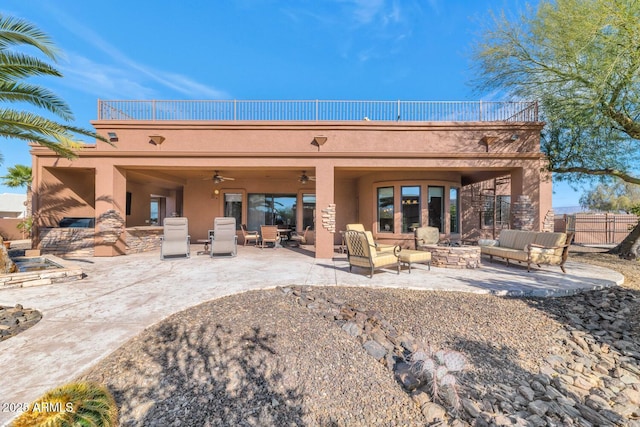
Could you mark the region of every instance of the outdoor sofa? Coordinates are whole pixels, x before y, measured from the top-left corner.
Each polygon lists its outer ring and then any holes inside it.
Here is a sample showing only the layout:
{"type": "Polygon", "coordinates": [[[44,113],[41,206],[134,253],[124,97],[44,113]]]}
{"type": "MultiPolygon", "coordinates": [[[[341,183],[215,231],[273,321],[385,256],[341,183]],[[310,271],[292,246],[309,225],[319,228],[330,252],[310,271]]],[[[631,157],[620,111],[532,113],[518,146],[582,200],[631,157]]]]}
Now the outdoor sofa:
{"type": "Polygon", "coordinates": [[[510,260],[527,264],[527,271],[530,271],[531,264],[542,265],[540,264],[559,265],[563,273],[566,273],[564,266],[568,256],[569,247],[573,239],[573,233],[543,232],[527,231],[506,229],[501,231],[498,240],[481,239],[477,242],[481,248],[481,253],[489,256],[491,262],[494,257],[504,258],[508,266],[510,260]]]}

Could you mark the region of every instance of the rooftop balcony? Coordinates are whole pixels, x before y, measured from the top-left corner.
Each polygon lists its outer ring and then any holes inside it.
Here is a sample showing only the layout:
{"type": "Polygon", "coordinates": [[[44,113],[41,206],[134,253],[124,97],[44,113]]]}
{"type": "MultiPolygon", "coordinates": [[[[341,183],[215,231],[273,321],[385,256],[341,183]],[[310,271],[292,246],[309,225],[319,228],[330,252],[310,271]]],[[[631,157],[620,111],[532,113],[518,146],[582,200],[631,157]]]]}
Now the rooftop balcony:
{"type": "Polygon", "coordinates": [[[282,100],[278,101],[262,100],[98,100],[98,120],[105,121],[351,121],[454,122],[538,122],[538,103],[533,101],[504,102],[468,101],[360,101],[336,100],[282,100]]]}

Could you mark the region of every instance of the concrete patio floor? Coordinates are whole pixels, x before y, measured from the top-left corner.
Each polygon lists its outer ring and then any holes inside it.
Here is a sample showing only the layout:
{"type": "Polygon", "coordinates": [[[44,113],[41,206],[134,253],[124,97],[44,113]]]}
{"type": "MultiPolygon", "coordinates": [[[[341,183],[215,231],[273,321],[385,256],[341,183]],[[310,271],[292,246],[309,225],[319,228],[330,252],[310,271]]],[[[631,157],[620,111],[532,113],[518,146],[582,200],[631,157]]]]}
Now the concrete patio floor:
{"type": "MultiPolygon", "coordinates": [[[[405,267],[399,275],[390,270],[378,270],[370,280],[363,269],[354,269],[354,273],[349,273],[346,255],[338,254],[332,259],[315,259],[312,252],[303,248],[262,249],[240,245],[237,258],[214,258],[196,254],[203,246],[193,245],[191,259],[160,260],[158,251],[121,257],[76,259],[88,277],[79,281],[37,287],[0,290],[0,305],[12,306],[18,304],[41,311],[44,317],[38,324],[14,337],[0,343],[0,389],[2,393],[0,404],[26,404],[37,398],[47,390],[66,383],[151,325],[178,311],[209,300],[245,291],[290,285],[359,286],[404,288],[422,290],[454,291],[514,296],[561,296],[592,289],[598,289],[623,283],[623,276],[614,271],[586,264],[567,262],[565,275],[557,266],[544,266],[529,273],[521,266],[506,267],[502,262],[490,263],[485,258],[481,269],[465,270],[434,268],[427,272],[427,265],[414,265],[410,274],[405,267]]],[[[0,411],[0,424],[6,425],[17,414],[0,411]]]]}

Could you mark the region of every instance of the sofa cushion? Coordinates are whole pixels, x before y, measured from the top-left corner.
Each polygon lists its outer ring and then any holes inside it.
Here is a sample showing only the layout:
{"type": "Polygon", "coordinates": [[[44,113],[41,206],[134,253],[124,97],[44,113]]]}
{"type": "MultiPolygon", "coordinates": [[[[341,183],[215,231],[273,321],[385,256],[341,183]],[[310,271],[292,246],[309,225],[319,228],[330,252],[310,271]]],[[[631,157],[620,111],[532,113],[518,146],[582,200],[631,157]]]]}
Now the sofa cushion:
{"type": "Polygon", "coordinates": [[[502,247],[512,248],[514,244],[517,233],[517,230],[504,229],[501,232],[498,239],[499,241],[499,246],[502,247]]]}
{"type": "Polygon", "coordinates": [[[530,259],[532,263],[539,264],[561,264],[562,260],[562,249],[558,255],[557,250],[534,247],[532,247],[530,251],[530,259]]]}
{"type": "Polygon", "coordinates": [[[478,241],[478,245],[481,246],[500,246],[499,243],[500,243],[499,240],[489,239],[479,239],[478,241]]]}
{"type": "Polygon", "coordinates": [[[536,233],[536,237],[534,243],[542,246],[549,247],[555,247],[564,245],[566,241],[566,237],[567,237],[565,233],[547,232],[540,232],[536,233]]]}
{"type": "Polygon", "coordinates": [[[520,231],[516,233],[516,237],[514,243],[511,247],[515,249],[527,251],[529,244],[534,243],[536,236],[539,233],[527,231],[520,231]]]}
{"type": "Polygon", "coordinates": [[[524,251],[519,250],[510,248],[496,247],[482,247],[482,253],[489,255],[520,261],[527,262],[528,258],[528,253],[524,251]]]}

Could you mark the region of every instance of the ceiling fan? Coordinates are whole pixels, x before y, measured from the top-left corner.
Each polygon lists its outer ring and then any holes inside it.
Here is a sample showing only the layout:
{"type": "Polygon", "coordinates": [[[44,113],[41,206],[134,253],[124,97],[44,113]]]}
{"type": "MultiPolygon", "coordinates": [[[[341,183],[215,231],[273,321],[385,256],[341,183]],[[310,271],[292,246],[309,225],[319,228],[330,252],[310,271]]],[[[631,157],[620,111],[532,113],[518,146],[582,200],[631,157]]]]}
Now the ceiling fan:
{"type": "Polygon", "coordinates": [[[216,184],[223,183],[221,182],[235,180],[235,178],[229,177],[224,176],[220,175],[218,170],[216,170],[214,174],[211,178],[203,178],[206,180],[210,179],[216,184]]]}
{"type": "Polygon", "coordinates": [[[310,181],[314,181],[316,180],[315,176],[310,176],[306,175],[306,171],[303,170],[302,173],[298,179],[301,184],[305,184],[310,181]]]}

